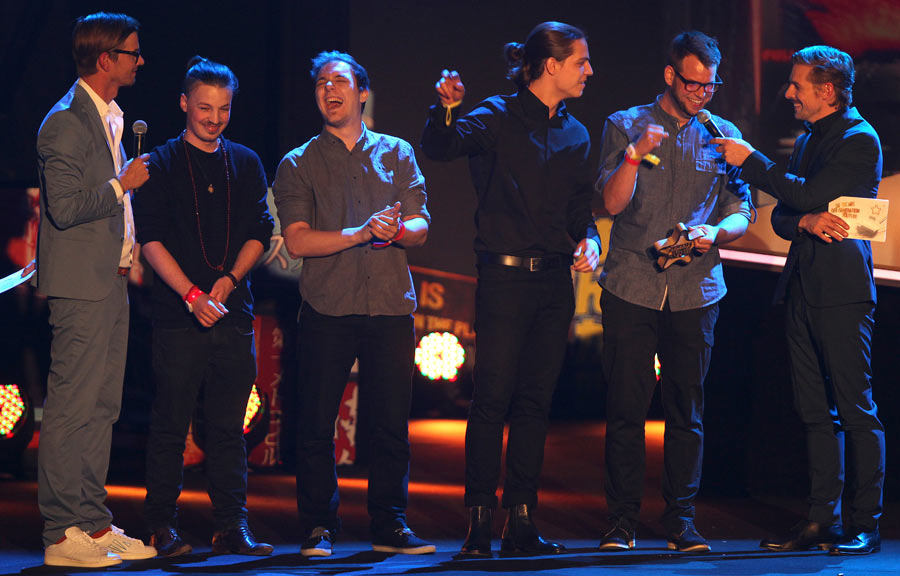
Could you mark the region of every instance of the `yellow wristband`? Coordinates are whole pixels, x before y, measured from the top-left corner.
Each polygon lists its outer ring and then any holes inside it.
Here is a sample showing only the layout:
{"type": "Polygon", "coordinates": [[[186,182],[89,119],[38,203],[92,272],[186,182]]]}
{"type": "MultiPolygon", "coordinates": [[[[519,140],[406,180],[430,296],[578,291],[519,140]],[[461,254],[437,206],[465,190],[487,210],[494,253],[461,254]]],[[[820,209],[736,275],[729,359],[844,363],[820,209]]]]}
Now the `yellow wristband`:
{"type": "Polygon", "coordinates": [[[444,105],[446,113],[445,118],[445,125],[449,127],[452,122],[452,110],[457,107],[461,105],[462,100],[460,100],[455,102],[448,105],[444,105]]]}

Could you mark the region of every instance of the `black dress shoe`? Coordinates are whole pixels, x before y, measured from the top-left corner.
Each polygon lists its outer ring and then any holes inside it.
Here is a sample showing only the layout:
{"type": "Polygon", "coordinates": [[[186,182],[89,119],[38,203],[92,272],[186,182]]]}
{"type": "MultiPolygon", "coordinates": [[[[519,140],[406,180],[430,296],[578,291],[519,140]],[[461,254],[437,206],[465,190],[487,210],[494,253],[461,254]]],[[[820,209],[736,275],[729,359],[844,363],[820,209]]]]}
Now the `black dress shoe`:
{"type": "Polygon", "coordinates": [[[790,533],[782,537],[764,539],[760,543],[760,547],[775,551],[795,551],[816,548],[826,551],[843,537],[843,531],[840,524],[825,525],[820,523],[808,521],[802,521],[793,527],[790,533]]]}
{"type": "Polygon", "coordinates": [[[156,548],[159,557],[173,557],[188,554],[192,552],[192,547],[181,539],[176,529],[170,526],[154,530],[150,538],[150,545],[156,548]]]}
{"type": "Polygon", "coordinates": [[[492,557],[491,545],[492,533],[492,509],[485,506],[474,506],[469,509],[469,523],[467,536],[460,552],[460,556],[483,557],[492,557]]]}
{"type": "Polygon", "coordinates": [[[532,520],[529,505],[521,504],[509,509],[502,536],[501,551],[508,553],[543,554],[558,554],[566,551],[565,546],[560,543],[548,541],[541,536],[532,520]]]}
{"type": "Polygon", "coordinates": [[[633,549],[636,544],[635,535],[635,531],[628,522],[618,518],[612,528],[602,536],[599,549],[604,551],[633,549]]]}
{"type": "Polygon", "coordinates": [[[218,531],[214,533],[212,543],[212,550],[213,554],[238,554],[258,556],[270,555],[274,549],[270,544],[257,542],[254,536],[246,524],[240,524],[225,531],[218,531]]]}
{"type": "Polygon", "coordinates": [[[879,531],[877,529],[870,532],[859,532],[855,536],[842,539],[828,550],[831,555],[861,555],[874,553],[880,551],[881,540],[879,531]]]}

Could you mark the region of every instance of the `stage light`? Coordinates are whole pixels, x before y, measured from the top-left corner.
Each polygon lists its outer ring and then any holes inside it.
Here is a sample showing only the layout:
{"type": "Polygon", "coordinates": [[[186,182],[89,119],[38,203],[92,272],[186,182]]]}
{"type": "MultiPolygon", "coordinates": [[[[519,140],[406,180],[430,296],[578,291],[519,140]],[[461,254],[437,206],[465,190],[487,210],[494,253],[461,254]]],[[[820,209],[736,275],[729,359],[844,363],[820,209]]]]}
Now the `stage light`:
{"type": "Polygon", "coordinates": [[[14,384],[0,385],[0,437],[10,439],[22,428],[27,417],[27,406],[26,401],[21,392],[18,385],[14,384]]]}
{"type": "Polygon", "coordinates": [[[259,416],[262,409],[262,400],[255,384],[252,387],[245,413],[243,423],[243,433],[247,435],[257,422],[259,416]]]}
{"type": "Polygon", "coordinates": [[[661,377],[661,363],[660,363],[658,355],[654,355],[654,369],[657,381],[660,381],[661,377]]]}
{"type": "Polygon", "coordinates": [[[458,375],[458,371],[465,361],[465,350],[455,335],[447,332],[432,332],[421,339],[415,351],[415,363],[419,368],[421,374],[432,380],[442,379],[451,381],[455,381],[458,375]]]}

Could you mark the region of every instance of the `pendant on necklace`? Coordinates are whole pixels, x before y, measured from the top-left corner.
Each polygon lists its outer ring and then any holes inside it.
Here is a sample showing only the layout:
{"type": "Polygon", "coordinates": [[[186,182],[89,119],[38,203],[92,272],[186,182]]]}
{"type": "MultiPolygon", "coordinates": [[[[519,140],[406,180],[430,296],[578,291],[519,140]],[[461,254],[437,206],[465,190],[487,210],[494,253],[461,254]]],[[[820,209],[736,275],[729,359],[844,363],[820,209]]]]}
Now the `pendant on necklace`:
{"type": "Polygon", "coordinates": [[[214,186],[211,184],[210,183],[207,189],[208,193],[210,194],[214,193],[214,186]]]}

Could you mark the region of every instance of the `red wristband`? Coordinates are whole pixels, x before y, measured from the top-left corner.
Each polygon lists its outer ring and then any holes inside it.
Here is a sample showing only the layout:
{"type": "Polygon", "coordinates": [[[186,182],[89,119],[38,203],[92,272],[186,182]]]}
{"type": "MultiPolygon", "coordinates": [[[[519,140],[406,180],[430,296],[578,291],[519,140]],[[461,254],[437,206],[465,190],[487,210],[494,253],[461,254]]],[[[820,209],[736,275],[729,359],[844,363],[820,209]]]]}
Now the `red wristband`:
{"type": "Polygon", "coordinates": [[[398,229],[394,236],[390,240],[386,241],[378,241],[372,243],[373,248],[379,249],[384,248],[401,239],[402,239],[405,234],[406,228],[402,220],[399,221],[398,229]]]}
{"type": "Polygon", "coordinates": [[[206,294],[195,285],[192,285],[190,289],[183,299],[185,303],[192,304],[200,295],[206,294]]]}

